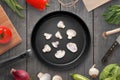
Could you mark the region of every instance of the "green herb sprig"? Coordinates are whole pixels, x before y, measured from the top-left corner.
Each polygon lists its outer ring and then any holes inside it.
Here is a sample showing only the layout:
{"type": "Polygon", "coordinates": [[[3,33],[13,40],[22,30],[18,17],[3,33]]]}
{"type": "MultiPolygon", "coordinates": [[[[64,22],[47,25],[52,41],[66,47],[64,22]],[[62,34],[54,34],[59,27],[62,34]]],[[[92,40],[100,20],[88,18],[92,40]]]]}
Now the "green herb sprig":
{"type": "Polygon", "coordinates": [[[107,23],[113,24],[120,25],[120,5],[112,5],[114,6],[110,6],[107,11],[103,13],[104,18],[107,23]]]}

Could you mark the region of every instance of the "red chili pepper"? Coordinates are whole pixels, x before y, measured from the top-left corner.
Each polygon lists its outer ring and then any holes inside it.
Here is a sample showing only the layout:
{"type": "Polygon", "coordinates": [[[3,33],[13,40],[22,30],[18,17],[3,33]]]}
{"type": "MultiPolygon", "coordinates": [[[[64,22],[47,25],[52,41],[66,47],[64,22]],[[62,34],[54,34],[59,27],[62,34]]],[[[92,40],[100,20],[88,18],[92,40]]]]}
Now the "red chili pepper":
{"type": "Polygon", "coordinates": [[[12,33],[10,29],[4,26],[0,26],[0,44],[4,44],[9,42],[10,41],[12,37],[12,33]]]}
{"type": "Polygon", "coordinates": [[[27,0],[25,1],[33,7],[40,10],[45,10],[46,8],[47,5],[48,7],[48,0],[27,0]]]}

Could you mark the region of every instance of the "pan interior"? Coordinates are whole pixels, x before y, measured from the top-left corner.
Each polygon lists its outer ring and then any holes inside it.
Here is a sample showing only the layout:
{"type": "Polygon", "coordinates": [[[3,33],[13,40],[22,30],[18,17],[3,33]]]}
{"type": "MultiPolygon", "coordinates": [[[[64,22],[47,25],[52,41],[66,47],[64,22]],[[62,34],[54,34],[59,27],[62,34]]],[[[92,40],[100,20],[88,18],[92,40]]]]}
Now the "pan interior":
{"type": "Polygon", "coordinates": [[[74,15],[62,12],[60,13],[56,13],[50,14],[42,18],[36,25],[33,31],[33,33],[32,38],[33,38],[32,42],[33,46],[32,44],[34,50],[38,57],[44,61],[49,64],[56,65],[66,65],[72,63],[74,63],[83,53],[85,49],[86,43],[86,35],[84,27],[85,27],[87,26],[83,25],[83,21],[79,18],[78,18],[74,15]],[[73,53],[69,51],[66,47],[66,44],[69,42],[73,42],[77,44],[78,50],[76,53],[73,53]],[[74,29],[77,33],[76,37],[73,38],[69,40],[67,37],[66,32],[69,29],[74,29]],[[59,50],[65,50],[66,53],[64,57],[60,59],[58,59],[55,57],[55,53],[59,50]],[[45,44],[49,44],[50,45],[52,50],[48,53],[43,53],[42,50],[45,44]],[[57,26],[57,24],[59,21],[63,21],[66,27],[63,29],[59,29],[57,26]],[[46,40],[44,36],[42,35],[45,33],[51,33],[53,35],[51,39],[50,40],[46,40]],[[62,40],[56,38],[55,35],[55,33],[59,30],[62,35],[63,39],[60,39],[62,40]],[[54,41],[59,41],[60,43],[58,47],[59,48],[55,48],[50,44],[54,41]]]}

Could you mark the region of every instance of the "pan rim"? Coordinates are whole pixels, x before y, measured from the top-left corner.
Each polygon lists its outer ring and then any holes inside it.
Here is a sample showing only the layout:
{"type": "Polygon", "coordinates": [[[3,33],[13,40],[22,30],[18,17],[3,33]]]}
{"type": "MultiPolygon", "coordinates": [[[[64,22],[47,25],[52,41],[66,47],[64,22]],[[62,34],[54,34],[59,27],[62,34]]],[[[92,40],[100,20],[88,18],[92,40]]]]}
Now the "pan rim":
{"type": "MultiPolygon", "coordinates": [[[[91,42],[91,38],[89,30],[86,24],[85,23],[80,17],[73,13],[66,11],[53,11],[55,12],[48,13],[48,14],[44,16],[40,19],[38,21],[35,25],[32,32],[31,37],[31,45],[34,52],[38,59],[42,62],[48,63],[46,64],[48,65],[58,67],[62,67],[67,66],[73,64],[78,61],[81,56],[85,54],[88,50],[86,49],[89,49],[91,42]],[[82,25],[86,26],[83,28],[85,32],[85,36],[86,35],[89,37],[85,37],[85,39],[89,39],[89,41],[86,40],[84,46],[83,45],[84,48],[82,50],[80,55],[78,56],[80,57],[78,57],[72,61],[68,63],[62,64],[56,64],[47,62],[45,59],[41,59],[37,56],[39,56],[32,41],[33,41],[33,35],[34,37],[33,33],[35,32],[35,28],[37,25],[37,23],[38,25],[40,21],[47,16],[51,14],[55,13],[53,14],[58,13],[66,13],[74,16],[82,22],[82,25]],[[86,30],[87,31],[85,31],[85,30],[86,30]],[[33,48],[33,46],[34,46],[34,47],[33,48]]],[[[79,62],[79,64],[80,64],[80,63],[79,62]]]]}

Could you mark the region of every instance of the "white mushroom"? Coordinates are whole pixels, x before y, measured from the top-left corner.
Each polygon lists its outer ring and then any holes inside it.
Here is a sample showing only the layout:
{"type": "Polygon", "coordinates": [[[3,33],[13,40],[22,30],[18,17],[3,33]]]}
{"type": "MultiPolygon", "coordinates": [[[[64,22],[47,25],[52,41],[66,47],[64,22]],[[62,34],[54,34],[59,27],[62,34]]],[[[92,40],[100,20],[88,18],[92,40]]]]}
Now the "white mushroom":
{"type": "Polygon", "coordinates": [[[40,79],[39,77],[39,80],[51,80],[51,75],[47,73],[45,73],[44,75],[43,73],[43,77],[42,75],[40,79]]]}
{"type": "Polygon", "coordinates": [[[68,34],[68,39],[71,39],[77,35],[76,31],[72,29],[68,29],[66,32],[67,36],[68,34]]]}
{"type": "Polygon", "coordinates": [[[65,55],[65,51],[63,50],[59,50],[55,53],[55,57],[58,58],[63,58],[65,55]]]}
{"type": "Polygon", "coordinates": [[[54,48],[57,48],[59,44],[59,41],[56,41],[51,43],[54,48]]]}
{"type": "Polygon", "coordinates": [[[54,75],[56,76],[53,76],[52,80],[62,80],[62,77],[58,75],[54,75]]]}
{"type": "Polygon", "coordinates": [[[44,74],[41,72],[40,71],[37,75],[38,78],[40,79],[44,74]]]}
{"type": "Polygon", "coordinates": [[[64,22],[63,21],[59,21],[57,25],[58,28],[65,28],[64,22]]]}
{"type": "Polygon", "coordinates": [[[78,49],[76,44],[71,42],[70,43],[66,43],[68,44],[66,45],[68,50],[69,50],[74,53],[77,52],[78,49]]]}
{"type": "Polygon", "coordinates": [[[62,36],[60,32],[58,30],[55,35],[56,37],[57,38],[62,39],[62,36]]]}
{"type": "Polygon", "coordinates": [[[51,50],[51,48],[47,43],[42,50],[44,53],[52,51],[51,50]]]}
{"type": "Polygon", "coordinates": [[[52,36],[52,34],[48,33],[44,33],[44,35],[47,40],[51,38],[52,36]]]}

